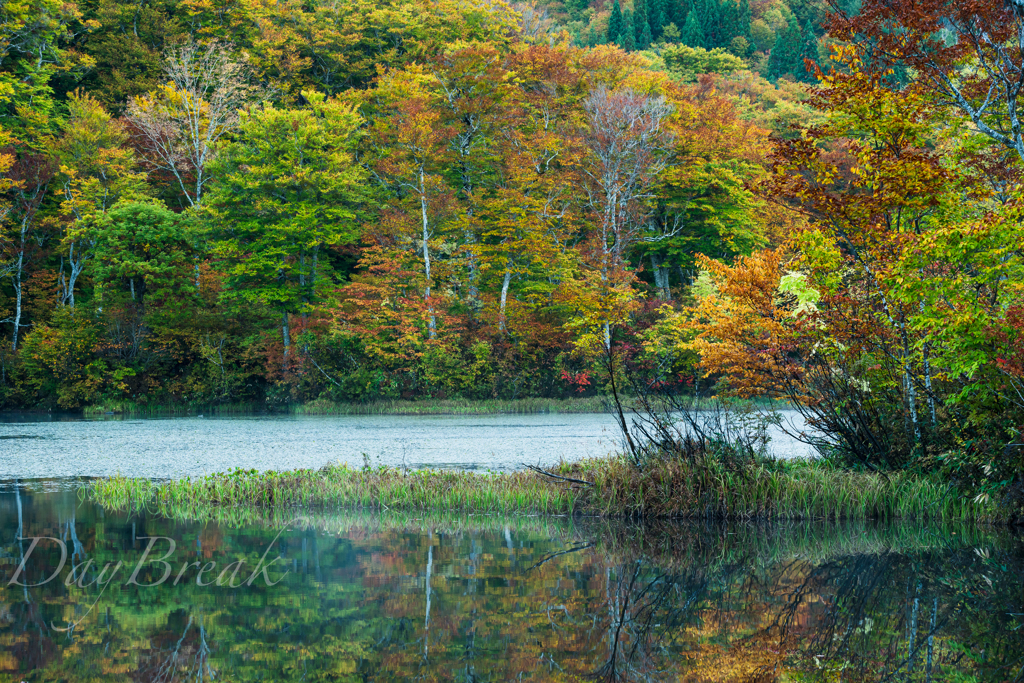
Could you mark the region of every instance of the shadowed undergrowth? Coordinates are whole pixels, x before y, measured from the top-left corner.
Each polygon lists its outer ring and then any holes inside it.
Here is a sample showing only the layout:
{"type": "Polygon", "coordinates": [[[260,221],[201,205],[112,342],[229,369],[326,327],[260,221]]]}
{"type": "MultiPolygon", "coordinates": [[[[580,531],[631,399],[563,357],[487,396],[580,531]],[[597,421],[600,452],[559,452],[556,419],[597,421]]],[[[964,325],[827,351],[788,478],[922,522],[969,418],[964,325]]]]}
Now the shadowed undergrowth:
{"type": "Polygon", "coordinates": [[[104,507],[121,510],[145,509],[178,519],[208,519],[244,523],[295,509],[316,510],[351,508],[371,510],[520,515],[591,515],[604,517],[781,520],[866,520],[1001,521],[993,507],[973,502],[933,479],[909,473],[883,475],[837,470],[820,461],[765,462],[739,471],[708,464],[696,466],[669,459],[640,471],[620,456],[559,465],[551,471],[558,476],[581,481],[568,481],[529,471],[480,474],[470,472],[429,469],[407,471],[389,467],[354,469],[344,465],[282,472],[235,471],[162,483],[119,476],[99,480],[90,485],[87,494],[104,507]]]}

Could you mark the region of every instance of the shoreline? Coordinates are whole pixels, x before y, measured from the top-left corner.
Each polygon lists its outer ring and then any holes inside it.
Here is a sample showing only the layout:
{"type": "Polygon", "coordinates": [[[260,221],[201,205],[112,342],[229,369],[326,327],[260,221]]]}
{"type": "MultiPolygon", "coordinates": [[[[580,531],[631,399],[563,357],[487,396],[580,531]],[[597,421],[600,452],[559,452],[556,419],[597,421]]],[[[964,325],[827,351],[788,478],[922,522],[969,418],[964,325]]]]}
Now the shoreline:
{"type": "MultiPolygon", "coordinates": [[[[213,405],[140,404],[132,401],[117,401],[89,406],[76,410],[55,410],[44,408],[11,408],[0,410],[0,418],[22,415],[31,416],[51,415],[72,418],[130,417],[134,418],[159,417],[219,416],[270,416],[293,415],[318,416],[422,415],[453,416],[516,414],[607,414],[616,412],[610,396],[596,396],[564,398],[480,399],[441,399],[397,400],[366,402],[340,402],[321,400],[276,406],[254,403],[244,403],[213,405]]],[[[744,400],[730,399],[728,404],[745,410],[770,405],[763,398],[744,400]]],[[[718,405],[716,397],[697,401],[696,409],[718,405]]],[[[792,406],[787,403],[775,402],[773,410],[791,410],[792,406]]],[[[625,398],[623,407],[631,409],[630,400],[625,398]]]]}

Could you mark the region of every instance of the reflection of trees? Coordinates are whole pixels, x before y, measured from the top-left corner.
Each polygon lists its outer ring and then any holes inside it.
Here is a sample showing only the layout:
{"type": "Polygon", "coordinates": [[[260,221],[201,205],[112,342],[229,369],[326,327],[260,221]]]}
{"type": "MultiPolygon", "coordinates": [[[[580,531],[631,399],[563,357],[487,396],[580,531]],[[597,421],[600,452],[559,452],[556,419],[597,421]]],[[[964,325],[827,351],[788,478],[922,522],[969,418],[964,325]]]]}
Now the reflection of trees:
{"type": "Polygon", "coordinates": [[[609,589],[610,622],[607,627],[609,641],[607,659],[591,674],[594,679],[610,682],[631,680],[644,681],[657,680],[663,676],[675,677],[677,672],[666,669],[674,654],[667,646],[667,637],[687,623],[692,623],[696,618],[695,608],[706,595],[707,579],[701,572],[665,574],[637,559],[631,565],[620,565],[616,571],[617,579],[614,586],[609,589]]]}
{"type": "MultiPolygon", "coordinates": [[[[864,527],[665,525],[662,529],[575,521],[572,527],[486,524],[353,524],[327,532],[322,522],[284,532],[272,551],[284,557],[291,573],[281,585],[235,591],[186,583],[166,589],[140,589],[113,584],[86,614],[99,592],[57,582],[35,589],[7,588],[0,611],[0,663],[16,663],[22,679],[174,681],[224,680],[503,681],[509,680],[692,681],[769,681],[797,668],[805,679],[946,681],[954,668],[986,681],[1012,681],[1024,663],[1019,635],[1024,603],[1024,556],[1016,545],[983,536],[945,535],[929,530],[864,527]],[[78,628],[64,634],[49,627],[84,618],[78,628]]],[[[184,559],[226,563],[243,557],[250,568],[275,536],[277,528],[226,529],[173,524],[157,518],[99,518],[89,506],[44,506],[14,493],[0,495],[0,521],[8,567],[20,560],[16,531],[66,538],[69,552],[100,564],[120,560],[132,566],[146,545],[137,536],[174,536],[184,559]]]]}
{"type": "Polygon", "coordinates": [[[963,549],[948,553],[924,552],[914,555],[891,554],[844,557],[812,567],[803,581],[789,593],[773,624],[781,639],[795,644],[801,656],[822,670],[843,670],[843,680],[906,681],[948,680],[951,672],[963,668],[978,670],[981,680],[1004,681],[1024,680],[1024,643],[1019,636],[1020,622],[1014,615],[1024,605],[1022,556],[1003,552],[993,557],[981,550],[963,549]],[[801,616],[811,596],[825,596],[824,609],[811,623],[801,623],[801,616]]]}
{"type": "Polygon", "coordinates": [[[146,662],[133,677],[134,680],[156,683],[174,683],[180,681],[194,681],[198,683],[205,681],[212,681],[216,675],[210,661],[210,652],[205,625],[205,616],[200,612],[197,618],[189,613],[180,638],[170,647],[157,649],[149,654],[146,662]]]}

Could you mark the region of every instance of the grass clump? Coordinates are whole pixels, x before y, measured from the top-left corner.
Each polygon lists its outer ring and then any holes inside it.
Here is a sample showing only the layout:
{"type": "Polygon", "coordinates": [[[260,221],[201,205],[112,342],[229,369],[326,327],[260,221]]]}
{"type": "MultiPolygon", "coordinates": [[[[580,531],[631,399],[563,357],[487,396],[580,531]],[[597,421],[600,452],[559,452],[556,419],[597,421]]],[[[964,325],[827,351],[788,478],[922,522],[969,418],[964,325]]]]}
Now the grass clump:
{"type": "Polygon", "coordinates": [[[408,471],[390,467],[354,469],[342,464],[327,466],[319,470],[305,469],[281,472],[272,471],[238,470],[157,484],[144,480],[118,476],[98,480],[90,486],[89,493],[101,505],[115,509],[151,509],[172,518],[195,519],[208,516],[218,508],[247,508],[258,509],[291,508],[317,509],[346,508],[397,510],[434,510],[447,512],[561,514],[574,510],[575,493],[564,488],[551,486],[534,475],[522,472],[477,474],[472,472],[428,469],[408,471]]]}
{"type": "Polygon", "coordinates": [[[839,470],[819,461],[780,462],[766,461],[739,471],[705,462],[698,466],[680,460],[661,460],[641,470],[623,456],[564,463],[550,472],[561,479],[530,471],[479,474],[471,472],[429,469],[408,471],[389,467],[355,469],[342,465],[282,472],[241,470],[156,484],[146,480],[117,476],[93,482],[88,493],[97,503],[112,509],[147,509],[175,519],[198,519],[222,516],[226,510],[240,520],[265,516],[269,510],[363,509],[493,514],[588,515],[607,517],[644,518],[771,520],[927,520],[949,522],[1000,521],[994,508],[959,496],[950,487],[923,475],[862,473],[839,470]]]}
{"type": "Polygon", "coordinates": [[[640,518],[684,518],[762,520],[885,520],[994,521],[997,517],[994,509],[957,495],[954,489],[935,478],[909,473],[863,473],[840,469],[820,460],[765,461],[743,468],[732,468],[720,461],[704,461],[696,464],[681,460],[662,460],[641,470],[624,457],[602,461],[585,461],[563,465],[555,471],[563,476],[592,480],[595,486],[586,488],[575,505],[594,514],[640,518]]]}

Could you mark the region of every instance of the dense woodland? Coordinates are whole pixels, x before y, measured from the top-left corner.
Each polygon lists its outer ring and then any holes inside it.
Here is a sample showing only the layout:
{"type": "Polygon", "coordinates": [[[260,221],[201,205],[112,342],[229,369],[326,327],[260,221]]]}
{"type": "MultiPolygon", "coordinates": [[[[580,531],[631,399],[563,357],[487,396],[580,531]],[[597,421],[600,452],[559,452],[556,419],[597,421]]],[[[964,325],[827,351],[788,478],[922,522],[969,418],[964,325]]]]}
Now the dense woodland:
{"type": "Polygon", "coordinates": [[[8,0],[0,10],[0,323],[0,406],[70,410],[99,404],[281,407],[301,402],[433,398],[563,397],[605,392],[620,370],[648,387],[784,398],[801,407],[846,460],[875,470],[923,465],[971,482],[979,496],[1016,491],[1024,446],[1024,286],[1019,171],[1024,152],[1020,105],[1022,22],[1009,7],[965,0],[869,1],[861,7],[794,0],[646,0],[513,6],[467,0],[232,1],[8,0]]]}

